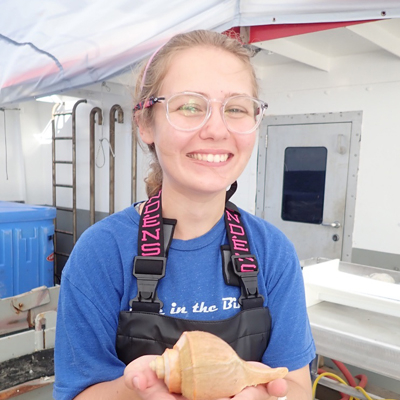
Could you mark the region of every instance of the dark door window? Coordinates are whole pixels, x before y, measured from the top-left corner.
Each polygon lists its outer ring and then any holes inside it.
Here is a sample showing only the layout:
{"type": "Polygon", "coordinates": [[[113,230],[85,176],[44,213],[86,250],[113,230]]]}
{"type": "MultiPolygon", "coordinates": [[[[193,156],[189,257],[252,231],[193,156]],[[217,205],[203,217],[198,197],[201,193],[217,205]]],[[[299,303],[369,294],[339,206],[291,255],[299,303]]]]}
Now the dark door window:
{"type": "Polygon", "coordinates": [[[285,149],[282,206],[282,211],[281,216],[283,220],[297,222],[316,224],[321,224],[323,220],[325,185],[327,158],[327,149],[324,147],[289,147],[285,149]]]}

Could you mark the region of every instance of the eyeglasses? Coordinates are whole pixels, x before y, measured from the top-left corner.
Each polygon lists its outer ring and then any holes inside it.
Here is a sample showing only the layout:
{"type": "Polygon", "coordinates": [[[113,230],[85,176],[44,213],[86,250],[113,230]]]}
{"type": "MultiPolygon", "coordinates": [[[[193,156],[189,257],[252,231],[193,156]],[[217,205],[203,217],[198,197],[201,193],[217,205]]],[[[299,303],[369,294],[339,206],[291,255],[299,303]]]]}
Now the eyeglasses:
{"type": "Polygon", "coordinates": [[[193,92],[181,92],[168,97],[151,97],[148,101],[139,103],[135,106],[134,111],[141,110],[152,106],[157,103],[165,103],[166,115],[169,122],[172,126],[178,130],[185,131],[193,131],[202,128],[207,122],[211,116],[212,112],[211,102],[217,102],[221,103],[220,111],[226,128],[231,132],[243,134],[248,134],[257,129],[261,122],[268,105],[264,102],[260,100],[247,95],[237,95],[230,97],[223,101],[215,99],[210,99],[201,94],[193,92]]]}

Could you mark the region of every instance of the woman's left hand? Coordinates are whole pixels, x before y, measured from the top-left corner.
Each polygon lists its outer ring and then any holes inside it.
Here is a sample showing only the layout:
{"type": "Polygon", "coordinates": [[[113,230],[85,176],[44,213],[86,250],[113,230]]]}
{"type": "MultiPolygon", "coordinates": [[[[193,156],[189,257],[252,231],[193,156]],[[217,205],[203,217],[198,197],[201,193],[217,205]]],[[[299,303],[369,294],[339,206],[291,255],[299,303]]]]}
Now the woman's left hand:
{"type": "Polygon", "coordinates": [[[278,379],[265,384],[261,384],[256,386],[248,387],[244,389],[239,393],[233,397],[229,398],[223,398],[217,400],[267,400],[271,398],[283,397],[287,395],[288,390],[288,386],[287,382],[283,379],[278,379]]]}
{"type": "Polygon", "coordinates": [[[226,398],[220,399],[217,400],[263,400],[274,399],[287,396],[300,400],[308,400],[312,398],[312,386],[309,368],[309,366],[307,365],[299,369],[291,371],[285,376],[285,379],[277,379],[266,384],[261,384],[254,387],[247,387],[235,396],[230,399],[226,398]]]}
{"type": "MultiPolygon", "coordinates": [[[[288,384],[286,380],[282,379],[277,379],[265,384],[261,384],[254,387],[248,387],[244,389],[239,393],[231,399],[238,400],[266,400],[272,397],[283,397],[287,395],[288,389],[288,384]]],[[[267,368],[271,368],[264,364],[257,362],[250,362],[267,368]]]]}

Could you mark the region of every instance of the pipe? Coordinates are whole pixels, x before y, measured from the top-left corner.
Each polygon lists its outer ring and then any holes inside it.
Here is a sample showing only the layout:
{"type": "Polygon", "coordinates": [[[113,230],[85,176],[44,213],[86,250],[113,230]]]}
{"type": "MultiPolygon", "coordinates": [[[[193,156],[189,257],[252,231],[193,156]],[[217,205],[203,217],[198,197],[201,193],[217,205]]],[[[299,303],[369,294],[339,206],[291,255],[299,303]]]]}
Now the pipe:
{"type": "Polygon", "coordinates": [[[99,107],[94,107],[90,113],[90,223],[92,226],[95,222],[95,147],[94,143],[95,137],[95,117],[98,113],[98,125],[102,125],[103,122],[102,111],[99,107]]]}
{"type": "Polygon", "coordinates": [[[110,215],[114,213],[115,203],[115,121],[119,123],[124,123],[124,115],[121,105],[116,104],[111,107],[109,117],[110,131],[110,135],[109,164],[109,213],[110,215]],[[118,111],[118,119],[116,121],[115,115],[116,111],[118,111]]]}
{"type": "Polygon", "coordinates": [[[73,207],[72,205],[73,213],[73,245],[75,245],[77,240],[77,202],[76,173],[76,110],[79,104],[83,103],[87,103],[87,99],[83,99],[77,101],[74,105],[72,111],[72,157],[73,179],[72,185],[73,187],[73,207]]]}
{"type": "MultiPolygon", "coordinates": [[[[131,202],[132,204],[137,201],[137,145],[136,124],[132,123],[132,130],[131,134],[132,138],[132,147],[131,151],[132,155],[131,160],[131,174],[132,178],[131,187],[131,202]]],[[[132,122],[134,121],[134,115],[132,110],[132,122]]]]}

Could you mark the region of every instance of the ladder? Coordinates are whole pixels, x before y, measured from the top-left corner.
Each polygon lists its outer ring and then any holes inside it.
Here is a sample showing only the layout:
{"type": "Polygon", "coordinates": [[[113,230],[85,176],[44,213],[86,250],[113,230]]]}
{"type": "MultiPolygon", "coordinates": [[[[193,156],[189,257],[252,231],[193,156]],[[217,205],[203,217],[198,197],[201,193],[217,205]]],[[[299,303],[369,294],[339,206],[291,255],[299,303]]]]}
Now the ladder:
{"type": "MultiPolygon", "coordinates": [[[[70,254],[60,250],[65,243],[62,238],[57,239],[57,234],[68,235],[72,237],[72,249],[78,238],[77,231],[76,174],[76,109],[79,104],[88,102],[85,100],[79,100],[74,106],[71,112],[65,112],[57,111],[60,104],[54,105],[52,115],[52,153],[53,157],[52,170],[53,205],[57,211],[72,213],[72,231],[60,229],[61,221],[57,222],[59,212],[54,223],[55,228],[54,243],[54,252],[55,258],[54,262],[56,279],[60,264],[57,259],[60,256],[68,258],[70,254]],[[72,115],[72,136],[56,136],[56,118],[66,115],[72,115]],[[60,160],[56,158],[56,144],[60,141],[71,141],[72,145],[72,160],[60,160]],[[62,164],[72,165],[72,184],[58,183],[56,169],[56,166],[62,164]],[[67,188],[72,190],[72,207],[62,207],[57,204],[57,187],[67,188]]],[[[116,104],[111,107],[109,116],[110,120],[109,153],[110,160],[109,164],[109,214],[113,214],[115,207],[115,128],[115,122],[122,124],[124,121],[124,115],[122,107],[116,104]]],[[[94,107],[91,111],[89,116],[90,122],[89,136],[90,142],[89,156],[90,164],[90,225],[95,224],[95,134],[96,116],[98,125],[103,125],[103,111],[98,107],[94,107]]],[[[136,187],[136,141],[133,134],[132,143],[132,189],[131,194],[132,198],[136,199],[136,191],[133,190],[133,183],[136,187]]]]}
{"type": "Polygon", "coordinates": [[[53,108],[52,115],[52,189],[53,207],[55,207],[57,211],[64,211],[72,214],[72,231],[64,230],[57,228],[57,217],[54,222],[55,229],[54,242],[54,258],[55,271],[57,271],[57,257],[60,256],[69,257],[69,253],[59,251],[57,247],[57,234],[64,234],[72,237],[73,246],[76,244],[77,238],[77,218],[76,195],[76,110],[79,104],[83,103],[87,103],[87,100],[79,100],[74,105],[71,112],[57,112],[57,110],[60,106],[60,104],[56,104],[53,108]],[[56,118],[67,115],[72,115],[72,132],[71,136],[56,136],[56,118]],[[72,160],[60,160],[56,159],[56,143],[61,141],[70,141],[72,146],[72,160]],[[57,188],[60,187],[67,188],[72,190],[72,207],[62,207],[57,205],[57,188]],[[72,166],[72,184],[57,183],[57,166],[62,164],[72,166]]]}

